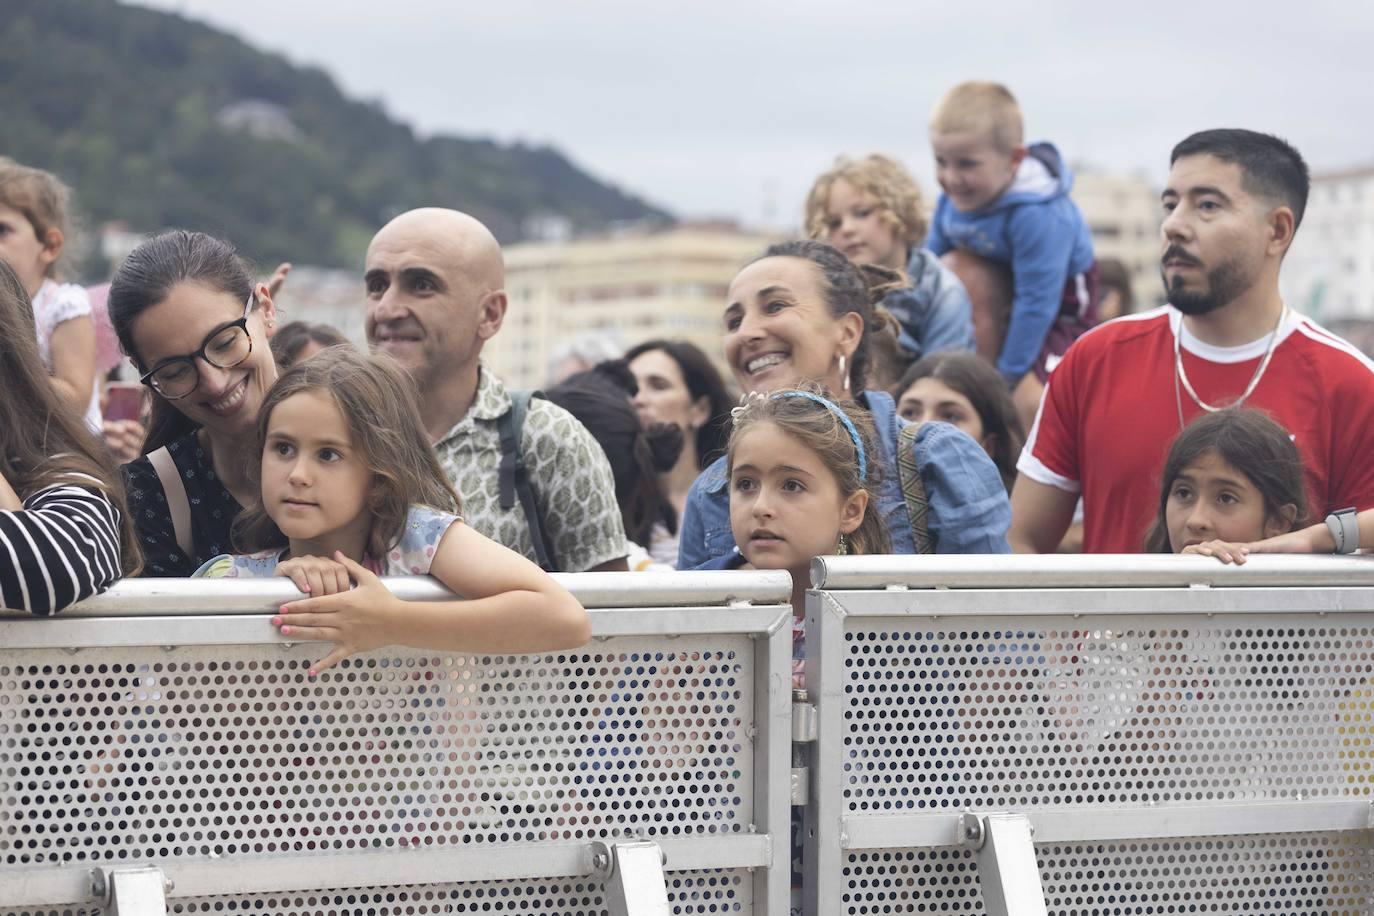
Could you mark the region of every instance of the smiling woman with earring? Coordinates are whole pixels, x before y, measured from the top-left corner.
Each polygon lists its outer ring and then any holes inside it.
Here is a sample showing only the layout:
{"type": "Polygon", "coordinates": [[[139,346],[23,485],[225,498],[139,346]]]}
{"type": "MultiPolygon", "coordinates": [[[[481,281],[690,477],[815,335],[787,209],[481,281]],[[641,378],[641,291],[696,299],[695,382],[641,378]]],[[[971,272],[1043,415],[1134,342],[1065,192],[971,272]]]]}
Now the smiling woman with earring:
{"type": "Polygon", "coordinates": [[[276,312],[267,285],[257,282],[230,244],[201,233],[172,231],[145,241],[123,262],[110,287],[109,314],[122,346],[155,396],[143,457],[124,467],[131,512],[148,576],[189,576],[202,562],[230,550],[229,532],[233,517],[255,497],[247,471],[258,460],[252,445],[258,410],[278,374],[268,342],[275,332],[276,312]]]}
{"type": "MultiPolygon", "coordinates": [[[[888,393],[867,388],[879,354],[895,342],[895,324],[883,309],[874,307],[897,276],[877,267],[856,267],[839,250],[819,241],[796,241],[776,244],[741,270],[729,287],[723,318],[725,359],[746,395],[816,383],[836,397],[852,399],[872,415],[879,439],[874,462],[877,506],[891,538],[892,553],[1007,553],[1005,533],[1010,523],[1010,504],[996,468],[979,444],[949,424],[934,422],[907,429],[888,393]],[[916,471],[902,478],[898,458],[916,471]],[[911,518],[916,509],[924,510],[924,520],[911,518]]],[[[732,552],[736,547],[729,519],[728,476],[723,458],[704,471],[690,489],[681,529],[678,568],[689,569],[732,552]]]]}

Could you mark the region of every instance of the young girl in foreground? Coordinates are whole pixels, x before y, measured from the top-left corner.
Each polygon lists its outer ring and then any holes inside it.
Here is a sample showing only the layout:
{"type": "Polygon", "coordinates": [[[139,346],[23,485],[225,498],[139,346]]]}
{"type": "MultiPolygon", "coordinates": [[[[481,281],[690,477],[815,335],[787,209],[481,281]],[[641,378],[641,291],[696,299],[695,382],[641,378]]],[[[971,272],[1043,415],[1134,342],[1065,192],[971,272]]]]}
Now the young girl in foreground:
{"type": "Polygon", "coordinates": [[[837,404],[814,389],[781,389],[766,395],[751,395],[733,411],[734,425],[727,452],[730,521],[738,552],[706,563],[698,569],[785,569],[791,573],[793,583],[794,635],[794,687],[802,687],[803,622],[811,559],[821,554],[887,554],[890,543],[874,498],[875,436],[868,413],[852,402],[837,404]]]}
{"type": "Polygon", "coordinates": [[[354,653],[393,644],[453,652],[529,653],[579,646],[589,638],[588,615],[576,600],[534,564],[473,530],[456,515],[459,501],[434,457],[415,406],[417,399],[408,379],[390,361],[333,347],[283,373],[267,395],[259,415],[260,499],[234,521],[234,544],[247,555],[217,557],[202,566],[201,575],[237,577],[285,575],[311,597],[284,605],[272,622],[287,637],[335,642],[335,650],[309,671],[312,676],[354,653]],[[378,576],[430,574],[467,600],[410,603],[393,597],[378,576]]]}
{"type": "Polygon", "coordinates": [[[1256,541],[1289,532],[1305,522],[1307,511],[1302,462],[1294,442],[1280,425],[1258,410],[1231,408],[1202,416],[1189,425],[1176,439],[1165,461],[1159,516],[1146,540],[1147,553],[1199,553],[1232,560],[1231,542],[1256,541]]]}

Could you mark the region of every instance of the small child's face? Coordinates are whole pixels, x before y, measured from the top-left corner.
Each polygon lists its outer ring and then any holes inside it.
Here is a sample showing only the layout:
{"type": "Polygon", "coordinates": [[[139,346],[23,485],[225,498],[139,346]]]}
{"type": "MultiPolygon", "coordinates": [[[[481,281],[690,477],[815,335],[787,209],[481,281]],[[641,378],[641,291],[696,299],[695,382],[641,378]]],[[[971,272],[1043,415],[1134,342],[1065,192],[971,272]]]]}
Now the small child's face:
{"type": "Polygon", "coordinates": [[[1181,552],[1185,547],[1215,539],[1245,544],[1282,533],[1288,529],[1283,520],[1268,518],[1263,496],[1246,475],[1223,460],[1216,451],[1208,451],[1192,464],[1185,467],[1171,483],[1166,505],[1166,523],[1173,552],[1181,552]]]}
{"type": "Polygon", "coordinates": [[[826,236],[824,240],[841,251],[855,264],[875,264],[897,270],[905,269],[908,252],[906,244],[898,238],[893,228],[883,217],[883,211],[873,197],[841,177],[832,183],[828,197],[825,215],[826,236]]]}
{"type": "Polygon", "coordinates": [[[732,444],[733,461],[730,482],[730,514],[732,531],[741,553],[756,569],[808,570],[811,557],[835,553],[840,534],[852,532],[862,520],[867,494],[856,494],[848,498],[841,494],[833,475],[817,454],[772,423],[758,423],[732,444]]]}
{"type": "Polygon", "coordinates": [[[283,533],[295,542],[352,533],[365,537],[372,520],[366,504],[373,475],[354,447],[346,421],[334,400],[321,391],[304,391],[285,398],[272,409],[262,456],[261,488],[264,508],[283,533]]]}
{"type": "Polygon", "coordinates": [[[963,212],[976,211],[992,203],[1011,186],[1024,153],[1024,149],[1002,150],[987,134],[971,131],[944,133],[931,132],[930,138],[936,161],[938,183],[957,209],[963,212]]]}
{"type": "Polygon", "coordinates": [[[38,238],[33,225],[24,213],[0,202],[0,259],[6,262],[14,271],[23,286],[32,297],[42,284],[49,266],[56,258],[61,249],[60,245],[54,250],[38,238]]]}

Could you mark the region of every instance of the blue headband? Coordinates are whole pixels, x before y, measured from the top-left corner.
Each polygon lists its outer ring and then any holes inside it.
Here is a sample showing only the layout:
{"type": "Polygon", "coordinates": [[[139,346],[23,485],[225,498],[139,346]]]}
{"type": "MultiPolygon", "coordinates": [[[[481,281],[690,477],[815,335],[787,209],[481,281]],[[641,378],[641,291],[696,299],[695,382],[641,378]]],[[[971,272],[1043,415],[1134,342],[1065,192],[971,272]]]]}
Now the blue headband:
{"type": "Polygon", "coordinates": [[[861,438],[856,428],[851,420],[837,404],[825,398],[810,392],[797,390],[786,390],[772,395],[772,399],[797,398],[805,398],[823,406],[834,414],[846,429],[854,444],[856,451],[858,466],[858,474],[861,482],[866,482],[866,457],[861,438]]]}

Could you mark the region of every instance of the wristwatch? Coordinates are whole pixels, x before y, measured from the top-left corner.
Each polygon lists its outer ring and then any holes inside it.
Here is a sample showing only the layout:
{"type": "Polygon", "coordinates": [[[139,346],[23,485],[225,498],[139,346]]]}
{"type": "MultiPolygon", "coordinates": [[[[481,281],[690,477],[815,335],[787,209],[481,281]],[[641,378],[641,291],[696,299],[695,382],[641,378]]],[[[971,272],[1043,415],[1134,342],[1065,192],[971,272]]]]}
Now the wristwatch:
{"type": "Polygon", "coordinates": [[[1359,549],[1360,543],[1359,530],[1357,518],[1357,509],[1353,507],[1348,507],[1333,512],[1326,517],[1325,522],[1332,536],[1335,546],[1334,552],[1338,554],[1350,554],[1359,549]]]}

